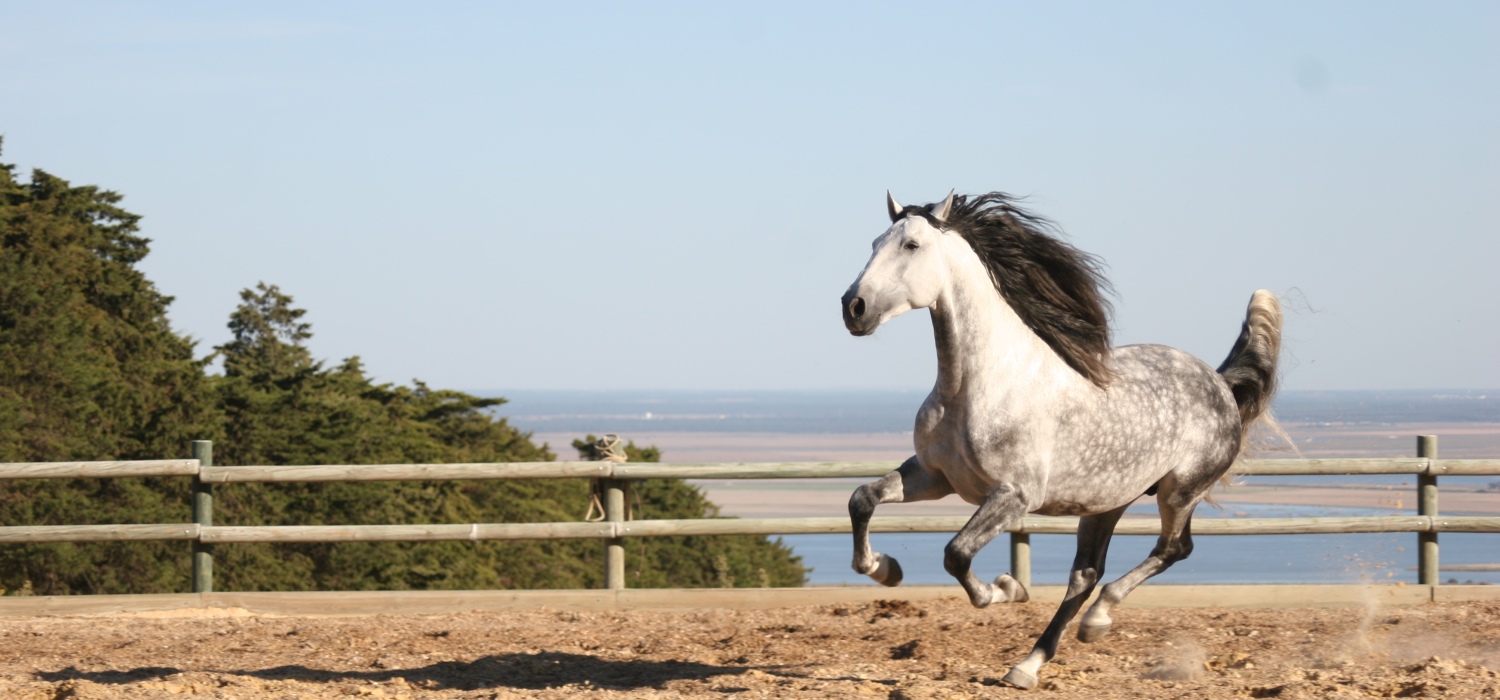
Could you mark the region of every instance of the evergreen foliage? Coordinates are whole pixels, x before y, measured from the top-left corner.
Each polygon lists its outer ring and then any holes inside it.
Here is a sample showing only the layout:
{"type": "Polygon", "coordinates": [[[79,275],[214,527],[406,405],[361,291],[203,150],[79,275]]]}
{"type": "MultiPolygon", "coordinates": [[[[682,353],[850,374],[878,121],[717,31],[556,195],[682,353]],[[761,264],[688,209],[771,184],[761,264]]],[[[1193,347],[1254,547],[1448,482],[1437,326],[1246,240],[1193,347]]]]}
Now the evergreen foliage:
{"type": "Polygon", "coordinates": [[[137,235],[139,217],[118,207],[121,195],[92,186],[78,187],[38,169],[27,184],[17,182],[11,165],[0,164],[0,378],[0,460],[137,459],[179,453],[191,439],[211,436],[218,421],[205,388],[204,361],[193,358],[194,342],[172,332],[165,313],[171,298],[163,295],[133,266],[149,253],[149,240],[137,235]]]}
{"type": "MultiPolygon", "coordinates": [[[[330,369],[314,360],[304,343],[312,333],[289,297],[275,286],[262,284],[245,292],[229,323],[234,339],[219,348],[225,373],[214,382],[227,420],[222,447],[216,445],[215,462],[222,465],[274,464],[279,465],[548,461],[555,456],[485,410],[504,402],[453,391],[432,390],[419,381],[412,388],[372,383],[355,356],[330,369]]],[[[592,587],[600,583],[602,567],[597,542],[552,542],[322,543],[220,545],[216,555],[221,586],[227,590],[412,589],[592,587]]],[[[216,519],[233,525],[412,524],[436,522],[534,522],[579,520],[587,506],[587,484],[572,480],[231,484],[217,488],[216,519]]]]}
{"type": "MultiPolygon", "coordinates": [[[[147,459],[184,456],[192,439],[213,439],[216,465],[281,465],[551,461],[555,455],[491,411],[505,401],[432,388],[417,380],[410,387],[374,383],[354,356],[328,368],[307,349],[312,330],[290,296],[265,283],[244,292],[228,323],[233,338],[205,358],[194,357],[195,342],[172,331],[165,313],[170,303],[135,266],[149,251],[148,240],[137,235],[139,217],[118,207],[120,195],[93,187],[77,187],[37,169],[26,184],[0,163],[0,461],[147,459]],[[223,374],[207,373],[215,358],[222,360],[223,374]]],[[[215,548],[218,590],[590,588],[602,585],[603,546],[594,539],[510,542],[227,544],[215,548]]],[[[576,521],[588,511],[589,485],[581,479],[220,485],[215,490],[216,525],[294,525],[576,521]]],[[[0,587],[46,594],[180,592],[189,589],[189,548],[182,542],[0,545],[0,587]]],[[[0,482],[0,525],[189,522],[188,479],[79,479],[0,482]]],[[[806,570],[783,544],[754,536],[632,539],[628,561],[631,587],[801,585],[806,570]]],[[[636,484],[639,513],[652,518],[718,517],[718,509],[694,486],[663,480],[636,484]]],[[[629,445],[632,461],[657,461],[661,451],[629,445]]]]}
{"type": "MultiPolygon", "coordinates": [[[[161,458],[183,454],[191,439],[215,438],[221,422],[204,373],[205,361],[194,358],[194,342],[171,331],[165,312],[169,301],[133,266],[149,252],[149,241],[138,235],[139,217],[118,207],[121,195],[90,186],[78,187],[38,169],[25,184],[16,179],[13,166],[0,164],[0,462],[161,458]]],[[[14,590],[30,579],[40,593],[167,590],[188,577],[188,559],[182,543],[151,543],[16,545],[0,548],[0,586],[14,590]]],[[[185,480],[121,479],[117,480],[26,480],[0,484],[0,524],[163,522],[190,521],[185,480]]]]}

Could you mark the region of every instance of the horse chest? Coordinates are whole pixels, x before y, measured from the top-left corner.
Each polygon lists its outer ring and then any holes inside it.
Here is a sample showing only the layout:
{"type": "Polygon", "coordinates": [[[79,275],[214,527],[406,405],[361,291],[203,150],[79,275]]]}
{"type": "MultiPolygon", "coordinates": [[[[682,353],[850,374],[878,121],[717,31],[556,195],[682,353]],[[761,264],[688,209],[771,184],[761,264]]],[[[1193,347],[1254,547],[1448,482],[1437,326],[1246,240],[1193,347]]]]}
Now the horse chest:
{"type": "Polygon", "coordinates": [[[961,498],[976,505],[983,502],[993,488],[1003,481],[1030,480],[1023,474],[1010,474],[1017,468],[1024,468],[1023,463],[1013,454],[1022,449],[1019,430],[992,422],[976,422],[969,411],[927,405],[918,415],[914,438],[917,457],[925,469],[943,475],[961,498]]]}

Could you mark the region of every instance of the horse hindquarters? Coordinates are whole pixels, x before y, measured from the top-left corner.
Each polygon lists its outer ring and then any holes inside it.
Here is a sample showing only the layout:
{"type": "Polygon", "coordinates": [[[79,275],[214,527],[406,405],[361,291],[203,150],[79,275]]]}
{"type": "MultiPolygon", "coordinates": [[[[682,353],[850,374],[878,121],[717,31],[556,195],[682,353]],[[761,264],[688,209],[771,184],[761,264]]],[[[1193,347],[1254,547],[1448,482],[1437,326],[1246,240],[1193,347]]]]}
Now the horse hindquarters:
{"type": "Polygon", "coordinates": [[[1244,447],[1245,437],[1254,423],[1262,418],[1275,393],[1282,321],[1281,309],[1275,295],[1265,290],[1259,290],[1252,295],[1241,331],[1229,355],[1215,374],[1233,397],[1234,418],[1220,427],[1233,435],[1222,435],[1215,445],[1223,451],[1211,450],[1197,463],[1184,470],[1176,470],[1160,483],[1162,487],[1157,496],[1162,528],[1158,543],[1148,558],[1121,578],[1105,586],[1098,599],[1084,616],[1079,629],[1080,640],[1089,641],[1101,637],[1110,624],[1109,610],[1143,582],[1189,556],[1193,548],[1190,523],[1194,509],[1231,466],[1244,447]]]}

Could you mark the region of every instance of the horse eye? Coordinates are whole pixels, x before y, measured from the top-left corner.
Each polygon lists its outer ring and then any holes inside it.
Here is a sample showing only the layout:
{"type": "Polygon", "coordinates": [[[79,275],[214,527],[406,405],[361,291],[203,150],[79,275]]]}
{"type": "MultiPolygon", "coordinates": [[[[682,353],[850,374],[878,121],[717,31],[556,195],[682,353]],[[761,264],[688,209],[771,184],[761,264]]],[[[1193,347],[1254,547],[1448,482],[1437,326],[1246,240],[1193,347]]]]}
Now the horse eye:
{"type": "Polygon", "coordinates": [[[919,249],[919,244],[914,241],[907,241],[903,246],[904,250],[913,251],[919,249]]]}

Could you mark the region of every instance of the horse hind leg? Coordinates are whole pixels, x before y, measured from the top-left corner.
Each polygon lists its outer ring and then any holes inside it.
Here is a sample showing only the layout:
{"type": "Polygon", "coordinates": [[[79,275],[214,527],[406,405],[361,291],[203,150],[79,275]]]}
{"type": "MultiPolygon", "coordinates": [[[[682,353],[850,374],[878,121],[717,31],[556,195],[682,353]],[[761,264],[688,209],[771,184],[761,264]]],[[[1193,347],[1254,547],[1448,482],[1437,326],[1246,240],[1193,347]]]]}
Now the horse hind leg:
{"type": "Polygon", "coordinates": [[[1039,669],[1055,656],[1066,627],[1092,593],[1104,572],[1107,552],[1115,527],[1127,508],[1128,504],[1114,510],[1081,518],[1077,534],[1077,548],[1064,600],[1027,658],[1013,667],[1003,680],[1018,687],[1029,689],[1035,686],[1039,669]]]}
{"type": "Polygon", "coordinates": [[[1108,612],[1144,581],[1164,571],[1173,564],[1187,558],[1192,553],[1191,518],[1198,501],[1196,497],[1186,504],[1174,505],[1167,497],[1159,496],[1158,500],[1163,529],[1157,544],[1145,560],[1120,578],[1104,586],[1098,598],[1085,614],[1080,622],[1078,637],[1083,642],[1093,642],[1106,635],[1113,623],[1108,612]]]}
{"type": "Polygon", "coordinates": [[[902,581],[903,573],[897,559],[873,550],[869,536],[869,522],[877,505],[887,503],[932,500],[951,494],[953,489],[944,478],[932,474],[922,467],[916,457],[911,457],[896,470],[879,480],[857,488],[851,496],[848,506],[853,534],[854,548],[852,567],[857,573],[867,575],[877,582],[887,586],[898,586],[902,581]]]}

